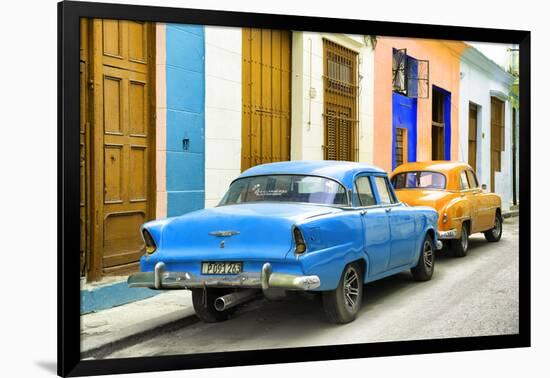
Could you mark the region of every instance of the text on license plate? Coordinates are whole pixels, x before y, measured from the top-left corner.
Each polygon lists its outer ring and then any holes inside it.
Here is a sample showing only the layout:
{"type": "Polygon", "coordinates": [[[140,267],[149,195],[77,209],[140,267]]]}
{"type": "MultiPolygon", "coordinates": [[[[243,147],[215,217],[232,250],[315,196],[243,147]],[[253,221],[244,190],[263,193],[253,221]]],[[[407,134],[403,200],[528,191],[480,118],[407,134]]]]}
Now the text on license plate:
{"type": "Polygon", "coordinates": [[[242,262],[203,262],[202,265],[202,271],[201,269],[202,274],[237,274],[241,273],[242,269],[242,262]]]}

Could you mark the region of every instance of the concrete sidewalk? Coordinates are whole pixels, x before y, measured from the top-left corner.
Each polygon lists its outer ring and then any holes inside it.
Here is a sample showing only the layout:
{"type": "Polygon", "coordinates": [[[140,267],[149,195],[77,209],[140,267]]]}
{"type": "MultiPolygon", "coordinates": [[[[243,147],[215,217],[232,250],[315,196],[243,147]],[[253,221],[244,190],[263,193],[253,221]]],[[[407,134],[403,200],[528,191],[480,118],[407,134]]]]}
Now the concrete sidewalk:
{"type": "MultiPolygon", "coordinates": [[[[198,321],[192,306],[191,292],[187,290],[165,291],[152,297],[104,310],[81,315],[81,350],[82,358],[107,354],[125,343],[130,343],[153,333],[161,328],[170,327],[183,327],[198,321]]],[[[515,217],[519,215],[519,210],[513,210],[503,213],[503,218],[515,217]]]]}
{"type": "Polygon", "coordinates": [[[187,290],[176,290],[172,291],[166,291],[149,298],[104,310],[81,315],[81,355],[83,359],[117,347],[117,345],[134,338],[144,337],[148,332],[153,332],[159,328],[175,324],[182,326],[193,323],[198,320],[192,306],[191,292],[187,290]]]}

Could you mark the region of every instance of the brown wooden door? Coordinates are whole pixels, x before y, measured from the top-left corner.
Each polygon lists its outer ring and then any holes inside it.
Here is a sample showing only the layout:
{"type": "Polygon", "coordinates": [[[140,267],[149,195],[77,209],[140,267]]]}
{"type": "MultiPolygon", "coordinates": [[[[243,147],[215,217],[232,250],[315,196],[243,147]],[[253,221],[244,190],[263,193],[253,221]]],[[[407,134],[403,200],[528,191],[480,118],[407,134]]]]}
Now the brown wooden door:
{"type": "Polygon", "coordinates": [[[136,269],[144,248],[140,233],[140,225],[154,216],[154,149],[152,109],[154,99],[153,88],[153,29],[152,24],[128,21],[94,19],[92,27],[92,34],[93,124],[93,166],[93,234],[92,243],[93,259],[91,276],[95,278],[105,274],[125,274],[136,269]]]}
{"type": "Polygon", "coordinates": [[[495,193],[495,173],[501,171],[501,153],[504,149],[504,102],[495,97],[491,97],[491,191],[495,193]]]}
{"type": "Polygon", "coordinates": [[[468,145],[468,162],[471,167],[476,170],[477,143],[477,105],[470,103],[469,108],[469,122],[468,145]]]}
{"type": "Polygon", "coordinates": [[[242,94],[243,98],[242,123],[242,150],[241,169],[245,170],[253,166],[265,163],[290,160],[290,100],[291,34],[287,31],[243,28],[242,39],[243,54],[242,69],[242,94]]]}
{"type": "Polygon", "coordinates": [[[344,160],[353,161],[357,160],[357,129],[358,119],[357,104],[358,100],[357,69],[357,53],[324,38],[323,42],[324,52],[324,119],[325,133],[324,158],[328,160],[344,160]]]}

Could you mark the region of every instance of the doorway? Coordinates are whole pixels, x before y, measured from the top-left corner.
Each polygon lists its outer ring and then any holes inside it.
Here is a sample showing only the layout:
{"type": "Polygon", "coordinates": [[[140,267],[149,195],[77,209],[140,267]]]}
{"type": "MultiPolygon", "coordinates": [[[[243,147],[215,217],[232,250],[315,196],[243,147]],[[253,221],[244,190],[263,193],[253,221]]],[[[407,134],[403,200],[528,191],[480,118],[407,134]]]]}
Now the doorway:
{"type": "Polygon", "coordinates": [[[81,31],[81,219],[84,237],[81,241],[81,252],[84,256],[84,265],[81,270],[91,282],[105,275],[124,275],[137,270],[144,247],[140,232],[140,226],[155,216],[154,129],[154,25],[150,23],[121,20],[82,19],[81,31]]]}

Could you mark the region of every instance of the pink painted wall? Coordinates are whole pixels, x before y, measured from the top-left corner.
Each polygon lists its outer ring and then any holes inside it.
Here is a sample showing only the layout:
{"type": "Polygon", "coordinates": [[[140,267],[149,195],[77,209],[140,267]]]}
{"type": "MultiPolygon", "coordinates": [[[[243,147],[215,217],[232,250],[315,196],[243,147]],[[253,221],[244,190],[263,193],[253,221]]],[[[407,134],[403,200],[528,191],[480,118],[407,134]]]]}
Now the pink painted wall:
{"type": "Polygon", "coordinates": [[[458,160],[458,133],[458,116],[460,69],[460,55],[467,45],[462,42],[406,38],[378,37],[375,50],[374,99],[374,163],[390,173],[392,168],[392,64],[393,48],[400,49],[406,48],[409,56],[421,60],[429,60],[430,94],[429,99],[418,99],[417,130],[417,161],[431,160],[431,130],[432,108],[432,85],[436,86],[446,90],[451,93],[451,160],[458,160]]]}

